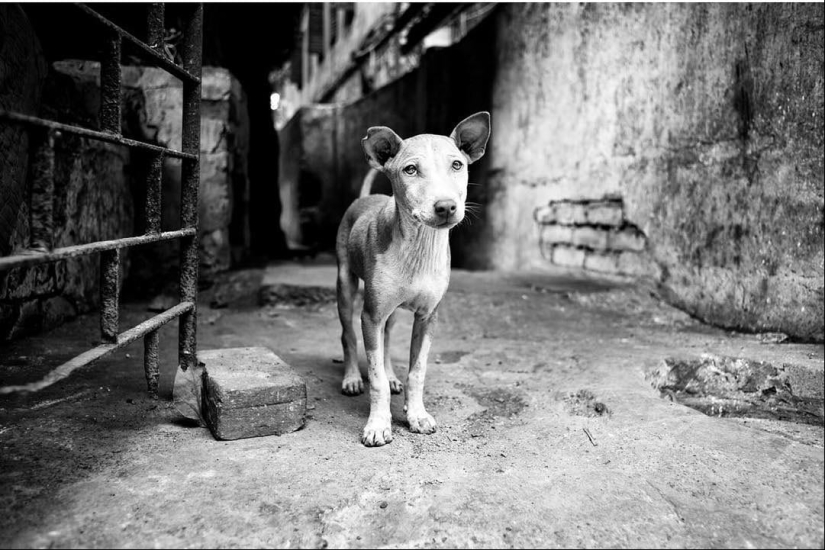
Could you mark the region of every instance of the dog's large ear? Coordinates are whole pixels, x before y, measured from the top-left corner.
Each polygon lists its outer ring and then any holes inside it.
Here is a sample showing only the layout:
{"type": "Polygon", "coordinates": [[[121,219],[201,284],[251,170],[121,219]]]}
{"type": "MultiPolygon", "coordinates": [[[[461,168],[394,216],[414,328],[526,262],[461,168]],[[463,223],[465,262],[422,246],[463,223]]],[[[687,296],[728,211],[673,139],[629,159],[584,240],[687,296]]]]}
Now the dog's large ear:
{"type": "Polygon", "coordinates": [[[365,137],[361,141],[367,160],[370,166],[378,170],[382,170],[386,162],[398,153],[402,140],[394,131],[387,127],[381,126],[369,128],[365,137]]]}
{"type": "Polygon", "coordinates": [[[483,111],[470,116],[459,123],[452,132],[450,136],[455,142],[459,149],[467,155],[470,163],[474,162],[481,158],[485,152],[486,145],[490,135],[490,112],[483,111]]]}

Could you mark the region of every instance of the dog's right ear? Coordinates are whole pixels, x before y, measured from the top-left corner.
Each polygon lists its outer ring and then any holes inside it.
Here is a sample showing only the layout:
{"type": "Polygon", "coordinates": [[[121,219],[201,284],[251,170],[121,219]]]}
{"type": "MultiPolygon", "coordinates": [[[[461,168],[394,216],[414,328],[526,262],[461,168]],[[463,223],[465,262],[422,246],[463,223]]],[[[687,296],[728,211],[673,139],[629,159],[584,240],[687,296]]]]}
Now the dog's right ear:
{"type": "Polygon", "coordinates": [[[362,146],[367,160],[370,166],[378,170],[382,170],[386,162],[397,154],[400,148],[402,140],[394,131],[387,127],[381,126],[377,127],[370,127],[367,132],[367,136],[361,140],[362,146]]]}

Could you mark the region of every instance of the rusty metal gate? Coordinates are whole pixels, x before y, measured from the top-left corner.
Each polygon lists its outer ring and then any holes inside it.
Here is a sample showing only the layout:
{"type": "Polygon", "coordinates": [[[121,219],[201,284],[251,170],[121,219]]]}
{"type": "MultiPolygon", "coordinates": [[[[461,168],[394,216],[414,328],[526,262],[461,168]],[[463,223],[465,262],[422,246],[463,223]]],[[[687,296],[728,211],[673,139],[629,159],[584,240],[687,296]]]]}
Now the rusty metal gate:
{"type": "Polygon", "coordinates": [[[202,32],[203,9],[201,4],[184,5],[183,35],[180,48],[182,67],[174,63],[165,53],[165,4],[146,4],[146,40],[142,41],[87,5],[75,4],[74,8],[99,28],[101,74],[100,131],[60,123],[21,113],[0,110],[0,124],[23,124],[29,128],[32,169],[29,193],[31,244],[26,252],[0,258],[0,271],[33,266],[83,255],[100,253],[100,329],[103,343],[62,364],[40,381],[22,385],[0,387],[0,394],[37,391],[66,377],[73,371],[139,339],[144,337],[144,367],[150,396],[157,397],[159,373],[159,328],[179,317],[179,361],[184,370],[196,363],[196,310],[198,267],[198,210],[202,32]],[[61,132],[141,150],[148,163],[145,206],[146,229],[144,234],[120,239],[94,242],[53,249],[52,197],[54,193],[55,139],[61,132]],[[124,48],[146,63],[162,69],[183,82],[182,151],[124,138],[121,134],[121,58],[124,48]],[[119,281],[121,249],[171,239],[180,239],[180,302],[172,308],[120,333],[119,318],[119,281]],[[163,160],[167,157],[180,159],[182,164],[180,230],[161,231],[161,181],[163,160]]]}

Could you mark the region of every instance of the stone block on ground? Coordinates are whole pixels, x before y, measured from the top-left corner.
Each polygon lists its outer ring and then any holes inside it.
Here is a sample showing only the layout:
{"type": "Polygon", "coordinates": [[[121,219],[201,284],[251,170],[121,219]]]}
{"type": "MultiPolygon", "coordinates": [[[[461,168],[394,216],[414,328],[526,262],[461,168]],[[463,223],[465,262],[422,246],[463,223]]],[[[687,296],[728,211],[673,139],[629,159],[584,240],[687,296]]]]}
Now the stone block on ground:
{"type": "Polygon", "coordinates": [[[286,363],[269,349],[262,347],[251,347],[201,351],[198,358],[204,365],[202,393],[202,412],[208,426],[217,440],[229,440],[270,435],[282,435],[296,430],[304,426],[306,413],[306,385],[304,380],[286,363]]]}

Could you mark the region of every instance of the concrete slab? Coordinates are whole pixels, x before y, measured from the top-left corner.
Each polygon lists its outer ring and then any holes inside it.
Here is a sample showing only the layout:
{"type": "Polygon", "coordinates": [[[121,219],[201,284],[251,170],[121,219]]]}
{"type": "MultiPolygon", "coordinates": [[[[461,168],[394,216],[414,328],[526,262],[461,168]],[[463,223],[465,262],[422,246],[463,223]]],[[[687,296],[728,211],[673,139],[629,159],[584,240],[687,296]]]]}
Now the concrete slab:
{"type": "Polygon", "coordinates": [[[306,383],[289,365],[267,348],[260,346],[201,351],[198,360],[203,364],[201,409],[206,423],[217,440],[233,440],[243,438],[285,434],[304,427],[306,411],[306,383]]]}
{"type": "MultiPolygon", "coordinates": [[[[243,547],[664,547],[823,547],[824,537],[823,427],[770,420],[709,416],[662,397],[644,377],[666,357],[698,358],[704,353],[776,362],[782,359],[822,371],[823,345],[761,343],[758,337],[713,329],[655,300],[647,290],[558,277],[454,272],[433,345],[424,400],[440,427],[431,437],[410,433],[403,419],[403,394],[392,398],[394,442],[382,448],[365,448],[358,441],[369,410],[368,395],[349,397],[341,394],[340,333],[334,301],[304,306],[258,306],[256,298],[260,280],[278,278],[281,267],[267,270],[223,310],[200,306],[198,333],[200,350],[266,345],[290,364],[307,381],[308,419],[305,429],[278,437],[217,442],[207,429],[183,421],[170,402],[147,399],[139,343],[35,396],[0,400],[0,547],[84,546],[243,547]]],[[[0,349],[3,384],[38,378],[51,359],[97,338],[97,318],[92,316],[43,337],[13,344],[0,349]]],[[[161,393],[169,392],[176,364],[177,328],[169,325],[161,332],[161,393]]],[[[401,379],[405,378],[412,318],[405,313],[397,323],[390,349],[401,379]]],[[[291,268],[297,279],[316,278],[332,288],[335,269],[301,275],[303,268],[291,268]]],[[[123,324],[149,316],[133,306],[120,315],[123,324]]]]}

